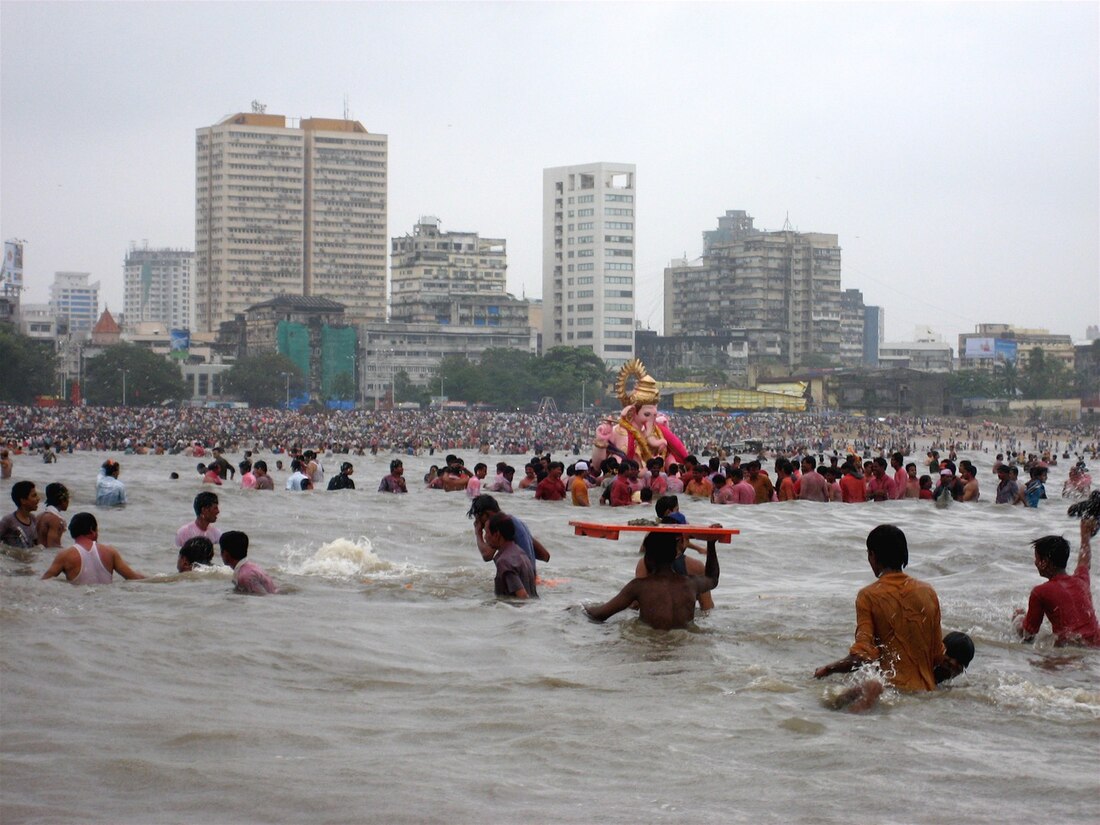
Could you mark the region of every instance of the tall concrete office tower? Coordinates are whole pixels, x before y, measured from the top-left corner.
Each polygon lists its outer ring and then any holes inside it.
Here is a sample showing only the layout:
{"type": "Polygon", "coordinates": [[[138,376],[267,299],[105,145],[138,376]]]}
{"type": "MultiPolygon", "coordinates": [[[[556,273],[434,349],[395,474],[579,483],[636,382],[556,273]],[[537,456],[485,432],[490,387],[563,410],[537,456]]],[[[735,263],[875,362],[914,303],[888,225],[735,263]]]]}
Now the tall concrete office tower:
{"type": "Polygon", "coordinates": [[[281,294],[326,298],[345,304],[348,321],[385,321],[387,234],[387,135],[370,133],[357,121],[313,118],[288,127],[286,116],[256,112],[233,114],[215,125],[196,130],[196,327],[208,332],[249,306],[281,294]]]}
{"type": "Polygon", "coordinates": [[[559,345],[589,347],[610,366],[619,366],[633,356],[635,309],[635,235],[636,185],[634,164],[597,163],[544,169],[543,196],[543,349],[559,345]]]}
{"type": "Polygon", "coordinates": [[[66,319],[70,333],[85,335],[89,333],[99,316],[98,306],[100,282],[90,283],[90,273],[80,272],[56,272],[50,288],[50,309],[56,317],[66,319]]]}
{"type": "Polygon", "coordinates": [[[139,323],[152,322],[164,324],[168,329],[194,329],[193,269],[194,252],[182,249],[138,247],[133,244],[124,260],[124,321],[129,326],[139,323]]]}

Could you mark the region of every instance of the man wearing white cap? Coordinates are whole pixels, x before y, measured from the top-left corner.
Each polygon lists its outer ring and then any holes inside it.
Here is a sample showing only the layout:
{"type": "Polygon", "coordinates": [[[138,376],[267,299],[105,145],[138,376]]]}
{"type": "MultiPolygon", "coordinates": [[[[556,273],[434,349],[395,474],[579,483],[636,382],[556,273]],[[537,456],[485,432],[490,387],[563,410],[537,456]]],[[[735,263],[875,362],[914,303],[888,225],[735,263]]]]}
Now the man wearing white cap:
{"type": "Polygon", "coordinates": [[[579,460],[574,466],[574,472],[570,486],[572,505],[586,507],[590,506],[586,477],[589,466],[585,460],[579,460]]]}

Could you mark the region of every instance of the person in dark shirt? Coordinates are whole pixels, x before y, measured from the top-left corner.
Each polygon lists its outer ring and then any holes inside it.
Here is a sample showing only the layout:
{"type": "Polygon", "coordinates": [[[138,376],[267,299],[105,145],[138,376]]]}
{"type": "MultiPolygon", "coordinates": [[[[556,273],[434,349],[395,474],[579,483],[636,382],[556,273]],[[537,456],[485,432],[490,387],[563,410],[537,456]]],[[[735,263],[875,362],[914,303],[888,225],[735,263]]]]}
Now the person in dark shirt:
{"type": "Polygon", "coordinates": [[[515,542],[516,529],[511,517],[501,513],[497,513],[489,519],[486,529],[486,541],[495,551],[493,558],[496,567],[495,592],[497,596],[510,596],[521,599],[538,598],[533,565],[527,555],[515,542]]]}
{"type": "Polygon", "coordinates": [[[329,491],[345,489],[355,489],[355,485],[351,477],[353,473],[353,465],[349,462],[345,462],[341,465],[339,474],[333,476],[330,480],[327,488],[329,491]]]}

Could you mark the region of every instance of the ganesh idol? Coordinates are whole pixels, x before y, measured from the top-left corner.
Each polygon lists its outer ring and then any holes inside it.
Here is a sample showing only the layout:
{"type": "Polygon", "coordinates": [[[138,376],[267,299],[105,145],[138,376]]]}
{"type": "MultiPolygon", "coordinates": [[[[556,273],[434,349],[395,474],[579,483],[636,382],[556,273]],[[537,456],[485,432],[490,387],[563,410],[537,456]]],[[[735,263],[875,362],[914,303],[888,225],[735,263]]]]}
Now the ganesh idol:
{"type": "Polygon", "coordinates": [[[618,420],[611,418],[600,424],[596,431],[592,461],[597,468],[609,455],[618,459],[631,459],[643,465],[652,457],[660,457],[666,465],[681,462],[688,454],[683,444],[669,428],[667,418],[658,412],[660,393],[656,381],[648,374],[644,365],[639,359],[632,359],[621,367],[614,390],[623,407],[618,420]]]}

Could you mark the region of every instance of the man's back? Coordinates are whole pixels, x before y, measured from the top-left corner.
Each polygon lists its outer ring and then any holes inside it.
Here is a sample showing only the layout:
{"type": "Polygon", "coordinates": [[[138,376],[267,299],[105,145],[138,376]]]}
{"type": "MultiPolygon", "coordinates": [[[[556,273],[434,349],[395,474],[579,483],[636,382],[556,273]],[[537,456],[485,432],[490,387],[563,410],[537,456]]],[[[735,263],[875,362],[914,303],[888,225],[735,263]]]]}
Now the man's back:
{"type": "Polygon", "coordinates": [[[1091,599],[1089,567],[1079,564],[1072,575],[1063,573],[1033,588],[1023,626],[1026,633],[1032,636],[1038,633],[1045,615],[1050,620],[1057,644],[1080,643],[1091,646],[1100,646],[1100,630],[1091,599]]]}
{"type": "Polygon", "coordinates": [[[640,619],[655,629],[662,630],[685,628],[693,621],[697,594],[697,590],[692,581],[688,576],[665,570],[641,579],[635,579],[635,595],[638,603],[640,619]]]}
{"type": "Polygon", "coordinates": [[[803,473],[800,484],[799,493],[799,499],[822,502],[827,502],[829,498],[826,479],[819,473],[815,470],[809,472],[803,473]]]}
{"type": "Polygon", "coordinates": [[[870,661],[881,659],[885,670],[892,670],[891,684],[902,690],[933,690],[936,685],[932,668],[942,659],[943,647],[938,597],[931,586],[900,571],[886,571],[874,582],[860,590],[856,600],[857,622],[856,636],[850,652],[870,661]]]}

